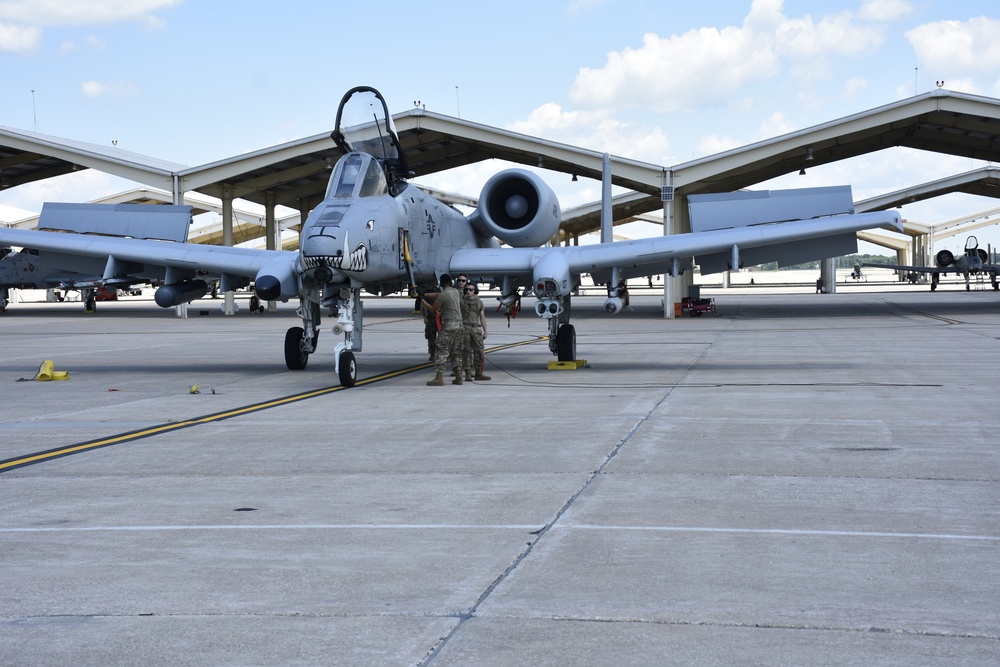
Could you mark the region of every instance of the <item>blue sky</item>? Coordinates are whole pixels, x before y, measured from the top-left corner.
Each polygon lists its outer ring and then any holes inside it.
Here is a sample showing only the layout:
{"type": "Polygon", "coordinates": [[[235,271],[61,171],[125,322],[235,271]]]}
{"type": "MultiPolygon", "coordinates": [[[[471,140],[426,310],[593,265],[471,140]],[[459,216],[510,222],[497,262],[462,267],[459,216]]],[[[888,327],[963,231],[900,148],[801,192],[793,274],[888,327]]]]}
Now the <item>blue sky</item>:
{"type": "MultiPolygon", "coordinates": [[[[774,0],[667,3],[657,0],[576,0],[492,3],[383,1],[378,3],[233,0],[0,0],[0,125],[107,145],[192,166],[331,130],[338,101],[349,87],[371,84],[384,94],[393,113],[419,102],[429,110],[574,145],[668,166],[856,113],[933,89],[939,80],[952,90],[1000,98],[1000,13],[984,0],[774,0]]],[[[982,162],[896,149],[788,176],[758,187],[791,187],[851,184],[857,200],[983,166],[982,162]]],[[[84,201],[126,189],[129,185],[92,171],[0,192],[0,205],[38,211],[43,201],[84,201]]],[[[903,207],[903,217],[931,223],[1000,206],[997,201],[960,194],[903,207]]],[[[473,196],[502,164],[488,163],[431,177],[427,184],[473,196]]],[[[599,198],[600,184],[555,173],[547,177],[565,208],[599,198]]],[[[1000,244],[1000,234],[980,232],[980,240],[1000,244]]]]}

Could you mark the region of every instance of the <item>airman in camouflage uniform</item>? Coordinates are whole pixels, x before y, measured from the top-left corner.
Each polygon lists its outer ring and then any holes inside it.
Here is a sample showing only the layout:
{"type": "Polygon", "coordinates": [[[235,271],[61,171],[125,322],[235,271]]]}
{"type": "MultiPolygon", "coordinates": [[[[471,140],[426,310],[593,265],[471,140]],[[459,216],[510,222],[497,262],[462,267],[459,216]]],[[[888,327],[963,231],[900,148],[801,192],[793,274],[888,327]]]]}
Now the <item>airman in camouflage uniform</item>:
{"type": "Polygon", "coordinates": [[[484,351],[484,341],[488,335],[487,324],[485,316],[485,307],[482,300],[478,295],[478,286],[473,283],[467,283],[463,291],[463,296],[461,304],[463,317],[464,337],[463,366],[465,370],[465,379],[470,380],[487,381],[492,378],[483,374],[483,367],[485,362],[484,351]]]}
{"type": "MultiPolygon", "coordinates": [[[[464,384],[461,373],[463,328],[462,324],[461,301],[462,297],[459,291],[452,287],[452,280],[450,274],[442,274],[440,282],[443,290],[434,296],[433,303],[427,300],[432,294],[421,295],[422,303],[433,313],[441,313],[441,328],[436,337],[435,370],[436,374],[434,379],[425,383],[429,386],[440,386],[444,384],[443,373],[450,358],[456,370],[454,384],[464,384]]],[[[464,281],[459,277],[459,282],[464,286],[464,281]]]]}

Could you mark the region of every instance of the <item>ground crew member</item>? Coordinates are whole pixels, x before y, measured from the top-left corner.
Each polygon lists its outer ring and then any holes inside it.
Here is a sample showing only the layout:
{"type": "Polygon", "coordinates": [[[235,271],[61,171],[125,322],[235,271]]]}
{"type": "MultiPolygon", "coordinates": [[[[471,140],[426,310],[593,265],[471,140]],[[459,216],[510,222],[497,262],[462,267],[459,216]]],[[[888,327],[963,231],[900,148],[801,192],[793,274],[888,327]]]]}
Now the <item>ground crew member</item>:
{"type": "Polygon", "coordinates": [[[420,292],[421,301],[432,313],[441,315],[441,328],[436,336],[435,367],[436,377],[425,384],[429,386],[440,386],[444,385],[443,376],[447,364],[450,358],[458,371],[452,384],[463,384],[461,373],[461,358],[463,331],[462,325],[461,298],[459,291],[452,287],[452,277],[448,274],[443,274],[440,279],[442,290],[433,297],[433,303],[427,300],[433,296],[420,292]]]}
{"type": "MultiPolygon", "coordinates": [[[[429,310],[427,306],[423,304],[423,297],[418,295],[416,305],[422,316],[424,324],[424,334],[428,347],[429,360],[433,361],[435,357],[436,347],[436,339],[438,331],[438,326],[437,317],[435,313],[429,310]]],[[[430,290],[435,294],[440,292],[440,286],[434,285],[430,290]]]]}
{"type": "Polygon", "coordinates": [[[482,300],[478,295],[479,290],[477,285],[473,283],[466,283],[463,292],[462,307],[464,334],[463,366],[465,370],[465,380],[489,381],[491,377],[483,375],[484,357],[484,341],[488,335],[487,324],[485,316],[485,307],[482,300]]]}

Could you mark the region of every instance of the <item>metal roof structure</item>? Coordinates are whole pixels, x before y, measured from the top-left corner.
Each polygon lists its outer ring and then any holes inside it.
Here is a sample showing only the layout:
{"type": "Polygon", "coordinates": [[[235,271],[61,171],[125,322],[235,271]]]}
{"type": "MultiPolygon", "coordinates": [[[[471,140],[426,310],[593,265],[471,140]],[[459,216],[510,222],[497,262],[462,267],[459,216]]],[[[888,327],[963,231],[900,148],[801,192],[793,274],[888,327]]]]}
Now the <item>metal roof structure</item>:
{"type": "Polygon", "coordinates": [[[855,203],[856,212],[864,212],[889,209],[951,193],[958,192],[1000,199],[1000,167],[988,166],[885,194],[855,203]]]}
{"type": "Polygon", "coordinates": [[[904,147],[995,162],[1000,156],[1000,100],[938,89],[933,91],[843,118],[715,155],[674,166],[674,186],[689,194],[733,191],[783,175],[893,147],[904,147]]]}
{"type": "MultiPolygon", "coordinates": [[[[735,191],[789,173],[889,148],[901,146],[990,161],[1000,161],[1000,100],[939,89],[868,111],[708,157],[669,167],[611,156],[612,183],[631,191],[614,199],[613,216],[617,221],[664,207],[664,188],[673,187],[676,214],[686,217],[686,194],[735,191]]],[[[342,152],[325,133],[193,168],[107,147],[0,127],[0,188],[15,186],[89,167],[178,194],[193,191],[223,199],[243,199],[267,206],[283,205],[305,212],[313,207],[325,190],[330,170],[342,152]]],[[[392,116],[410,169],[418,177],[492,158],[600,180],[603,154],[414,108],[392,116]]],[[[568,237],[599,229],[599,204],[568,211],[562,230],[568,237]]],[[[936,194],[959,191],[996,196],[996,172],[990,171],[975,179],[945,183],[936,194]]],[[[886,200],[884,208],[898,205],[886,200]]]]}
{"type": "Polygon", "coordinates": [[[0,126],[0,190],[63,175],[83,169],[92,168],[140,183],[172,191],[172,174],[186,167],[182,165],[110,147],[0,126]]]}

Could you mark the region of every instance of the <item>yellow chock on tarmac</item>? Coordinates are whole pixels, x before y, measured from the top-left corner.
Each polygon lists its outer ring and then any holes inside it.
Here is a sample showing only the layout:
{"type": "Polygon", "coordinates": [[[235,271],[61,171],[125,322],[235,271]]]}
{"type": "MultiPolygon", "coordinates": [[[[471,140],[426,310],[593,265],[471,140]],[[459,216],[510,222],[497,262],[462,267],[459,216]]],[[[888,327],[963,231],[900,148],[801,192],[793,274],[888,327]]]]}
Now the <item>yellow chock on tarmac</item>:
{"type": "Polygon", "coordinates": [[[69,380],[69,371],[58,371],[54,370],[54,362],[51,360],[44,360],[40,366],[35,378],[38,381],[69,380]]]}
{"type": "Polygon", "coordinates": [[[587,365],[587,361],[582,359],[578,359],[575,361],[552,361],[548,362],[548,370],[576,370],[579,368],[587,365]]]}
{"type": "Polygon", "coordinates": [[[191,394],[198,394],[200,393],[199,386],[198,384],[192,384],[188,387],[190,395],[191,394]]]}

